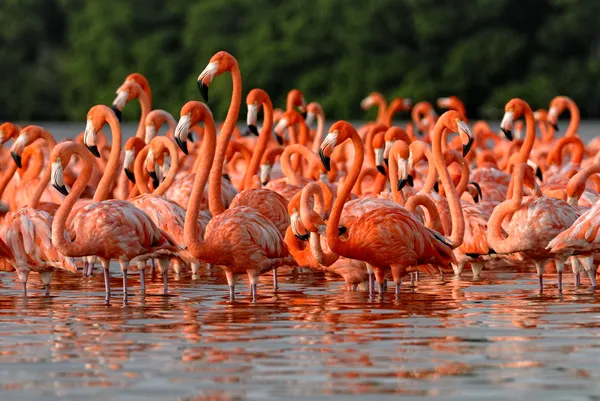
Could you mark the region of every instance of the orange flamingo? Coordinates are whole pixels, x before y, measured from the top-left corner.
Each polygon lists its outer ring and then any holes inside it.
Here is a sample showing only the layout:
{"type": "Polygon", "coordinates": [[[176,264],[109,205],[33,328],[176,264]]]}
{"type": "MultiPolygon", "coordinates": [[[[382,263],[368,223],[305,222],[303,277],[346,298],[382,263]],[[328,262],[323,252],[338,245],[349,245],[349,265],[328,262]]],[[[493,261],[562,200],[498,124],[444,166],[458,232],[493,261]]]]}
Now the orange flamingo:
{"type": "MultiPolygon", "coordinates": [[[[52,185],[68,197],[59,208],[52,226],[52,242],[59,251],[67,256],[82,257],[94,255],[100,259],[104,272],[106,295],[106,301],[110,302],[109,264],[111,259],[118,259],[123,275],[123,302],[127,304],[127,272],[130,263],[171,254],[177,251],[173,239],[154,224],[150,217],[127,201],[111,200],[93,202],[84,207],[73,217],[71,235],[73,242],[63,234],[66,223],[73,208],[84,189],[91,175],[92,163],[88,152],[79,144],[69,142],[58,145],[53,151],[51,157],[52,169],[52,185]],[[73,186],[70,195],[64,185],[63,172],[73,154],[77,155],[84,165],[80,175],[73,186]]],[[[107,107],[99,105],[93,107],[88,114],[88,127],[86,131],[99,132],[108,121],[113,133],[113,148],[118,149],[110,156],[120,160],[121,134],[120,124],[114,112],[107,107]]]]}
{"type": "Polygon", "coordinates": [[[454,261],[451,250],[451,245],[458,246],[462,239],[464,224],[455,188],[451,186],[450,178],[443,164],[441,152],[441,131],[444,126],[459,133],[466,138],[470,138],[468,127],[458,119],[458,113],[450,111],[437,121],[436,130],[438,142],[434,150],[439,157],[435,159],[443,183],[451,194],[452,204],[451,210],[456,220],[450,240],[421,225],[407,210],[393,203],[381,199],[377,200],[378,206],[367,212],[357,219],[348,228],[348,240],[342,240],[339,236],[338,228],[346,200],[359,175],[364,157],[363,145],[358,134],[352,125],[343,121],[337,122],[330,128],[330,132],[322,144],[320,154],[326,169],[330,164],[329,158],[334,147],[350,139],[354,145],[356,154],[351,171],[335,202],[326,230],[328,244],[332,250],[340,255],[367,262],[372,266],[381,292],[383,292],[383,280],[386,267],[390,266],[398,294],[401,279],[411,267],[429,263],[446,268],[454,261]]]}
{"type": "Polygon", "coordinates": [[[206,262],[221,265],[225,272],[230,290],[230,300],[235,298],[235,285],[240,274],[246,273],[249,277],[253,300],[257,298],[257,285],[259,275],[284,264],[291,264],[293,261],[286,249],[283,237],[273,222],[253,207],[243,206],[225,209],[221,199],[221,170],[225,152],[238,116],[241,102],[242,80],[237,60],[227,52],[222,51],[215,54],[198,78],[198,85],[203,98],[208,98],[208,86],[216,76],[229,70],[233,83],[232,99],[223,128],[220,133],[218,146],[215,151],[216,132],[212,115],[206,106],[197,108],[198,118],[205,123],[205,137],[203,141],[203,158],[199,164],[188,208],[184,229],[185,243],[195,257],[206,262]],[[197,220],[200,205],[198,201],[204,190],[210,168],[210,180],[209,203],[213,217],[206,228],[204,239],[199,235],[197,220]]]}

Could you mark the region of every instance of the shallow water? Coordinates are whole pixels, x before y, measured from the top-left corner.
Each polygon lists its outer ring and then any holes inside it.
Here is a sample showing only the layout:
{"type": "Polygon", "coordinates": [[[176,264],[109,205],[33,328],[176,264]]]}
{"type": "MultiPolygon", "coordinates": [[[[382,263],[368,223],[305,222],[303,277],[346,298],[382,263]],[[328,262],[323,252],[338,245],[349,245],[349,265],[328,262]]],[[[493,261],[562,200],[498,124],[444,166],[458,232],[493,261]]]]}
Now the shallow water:
{"type": "Polygon", "coordinates": [[[477,399],[545,399],[594,400],[600,393],[600,305],[594,292],[585,286],[575,290],[568,274],[563,296],[558,296],[554,276],[547,274],[545,295],[538,295],[533,266],[495,268],[483,272],[481,280],[473,282],[468,274],[460,280],[423,278],[412,291],[408,283],[397,300],[392,291],[371,301],[366,293],[346,293],[340,280],[309,272],[295,273],[284,269],[280,274],[280,289],[274,295],[270,275],[261,278],[258,303],[251,303],[244,280],[238,285],[236,303],[228,302],[225,278],[219,269],[203,270],[195,281],[187,272],[178,279],[170,276],[170,296],[162,296],[162,278],[149,282],[146,299],[140,300],[137,276],[130,273],[130,305],[121,306],[121,276],[114,272],[112,306],[104,306],[102,274],[87,278],[65,273],[54,278],[51,297],[45,299],[36,273],[31,275],[29,299],[20,296],[20,286],[14,274],[0,272],[0,400],[118,400],[295,399],[394,399],[400,396],[454,400],[477,399]]]}

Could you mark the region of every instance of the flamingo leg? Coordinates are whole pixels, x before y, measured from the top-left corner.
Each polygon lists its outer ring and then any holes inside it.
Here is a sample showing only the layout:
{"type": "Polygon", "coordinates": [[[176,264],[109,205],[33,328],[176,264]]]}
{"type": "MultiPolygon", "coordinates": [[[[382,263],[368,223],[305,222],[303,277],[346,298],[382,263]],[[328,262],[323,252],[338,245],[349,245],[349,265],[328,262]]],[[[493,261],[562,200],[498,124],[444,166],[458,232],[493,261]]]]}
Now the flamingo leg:
{"type": "Polygon", "coordinates": [[[464,267],[464,263],[459,263],[457,264],[452,264],[452,267],[454,271],[456,277],[460,277],[462,273],[464,267]]]}
{"type": "Polygon", "coordinates": [[[593,288],[597,286],[596,277],[595,279],[596,269],[593,262],[593,257],[594,256],[590,255],[580,259],[581,264],[582,262],[583,267],[588,274],[589,277],[593,288]]]}
{"type": "MultiPolygon", "coordinates": [[[[400,296],[400,291],[401,283],[397,282],[399,283],[395,283],[395,294],[397,298],[400,296]]],[[[412,275],[411,276],[412,278],[412,275]]]]}
{"type": "Polygon", "coordinates": [[[92,276],[97,257],[96,256],[92,256],[88,262],[89,263],[87,275],[90,276],[92,276]]]}
{"type": "Polygon", "coordinates": [[[151,279],[153,280],[155,279],[156,271],[155,260],[153,259],[151,259],[151,270],[150,268],[151,279]]]}
{"type": "Polygon", "coordinates": [[[538,260],[540,261],[535,261],[536,269],[538,275],[539,285],[539,293],[541,294],[543,291],[543,276],[546,260],[538,260]]]}
{"type": "Polygon", "coordinates": [[[562,293],[562,285],[563,273],[565,261],[563,260],[556,259],[555,262],[558,278],[558,289],[559,293],[562,293]]]}
{"type": "Polygon", "coordinates": [[[273,285],[275,292],[278,288],[278,280],[277,269],[273,269],[273,285]]]}
{"type": "Polygon", "coordinates": [[[415,278],[418,283],[420,280],[420,273],[421,272],[417,271],[415,273],[415,278]]]}
{"type": "Polygon", "coordinates": [[[581,284],[580,279],[580,272],[576,272],[574,276],[574,284],[576,288],[580,287],[581,284]]]}
{"type": "Polygon", "coordinates": [[[226,271],[226,276],[228,283],[229,287],[229,291],[230,301],[234,301],[235,299],[235,285],[237,281],[239,275],[234,273],[230,271],[226,271]]]}
{"type": "Polygon", "coordinates": [[[159,268],[162,274],[163,278],[163,294],[166,295],[168,294],[168,273],[170,261],[166,258],[159,258],[158,260],[159,268]]]}
{"type": "Polygon", "coordinates": [[[484,266],[484,264],[482,263],[473,263],[475,262],[471,263],[471,267],[473,275],[473,279],[478,279],[482,270],[484,266]]]}
{"type": "Polygon", "coordinates": [[[24,297],[27,297],[27,286],[26,286],[28,279],[29,272],[28,268],[23,269],[17,268],[16,270],[19,278],[22,284],[22,292],[24,297]]]}
{"type": "Polygon", "coordinates": [[[252,299],[253,303],[257,301],[257,287],[259,275],[259,273],[253,270],[251,270],[247,272],[249,278],[251,291],[252,299]]]}
{"type": "Polygon", "coordinates": [[[128,301],[128,296],[127,289],[128,279],[127,274],[128,266],[128,262],[122,261],[120,263],[123,276],[123,304],[126,305],[128,301]]]}
{"type": "Polygon", "coordinates": [[[196,261],[191,264],[192,276],[193,279],[197,278],[197,276],[200,266],[200,262],[199,262],[196,261]]]}
{"type": "Polygon", "coordinates": [[[110,304],[110,275],[109,270],[110,260],[100,259],[104,274],[105,290],[105,296],[106,304],[110,304]]]}
{"type": "Polygon", "coordinates": [[[88,275],[88,270],[89,264],[86,257],[84,257],[84,263],[82,271],[82,274],[84,277],[88,275]]]}
{"type": "Polygon", "coordinates": [[[137,264],[140,276],[140,290],[142,295],[145,295],[146,288],[145,281],[145,273],[146,261],[138,261],[137,264]]]}
{"type": "Polygon", "coordinates": [[[415,278],[416,274],[415,273],[417,272],[411,272],[410,275],[411,283],[411,287],[414,287],[415,285],[415,278]]]}
{"type": "Polygon", "coordinates": [[[45,291],[45,296],[49,296],[50,294],[50,284],[52,276],[52,271],[48,271],[46,272],[42,272],[40,273],[40,277],[44,285],[45,291]]]}
{"type": "Polygon", "coordinates": [[[597,287],[597,282],[595,276],[595,271],[591,270],[588,270],[587,272],[589,276],[593,288],[597,287]]]}

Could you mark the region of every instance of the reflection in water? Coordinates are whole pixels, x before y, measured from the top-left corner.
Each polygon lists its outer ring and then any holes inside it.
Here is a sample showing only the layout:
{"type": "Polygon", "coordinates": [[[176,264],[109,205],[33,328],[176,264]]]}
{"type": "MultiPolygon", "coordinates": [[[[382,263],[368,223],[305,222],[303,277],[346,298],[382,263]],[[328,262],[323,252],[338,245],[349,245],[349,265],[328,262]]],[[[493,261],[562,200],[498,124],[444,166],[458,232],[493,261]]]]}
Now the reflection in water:
{"type": "MultiPolygon", "coordinates": [[[[281,289],[273,295],[269,277],[263,278],[261,296],[257,304],[251,303],[245,287],[235,303],[227,302],[223,275],[205,271],[196,281],[185,275],[172,280],[172,296],[162,296],[162,279],[148,283],[148,294],[143,301],[135,291],[130,306],[104,306],[102,275],[87,278],[59,273],[52,289],[54,297],[40,297],[32,277],[32,298],[22,298],[14,275],[0,274],[0,379],[1,399],[20,400],[40,399],[47,400],[175,400],[315,398],[330,396],[346,399],[351,395],[398,395],[452,399],[505,399],[508,393],[519,398],[585,398],[600,393],[600,305],[592,290],[567,288],[561,297],[550,287],[544,295],[536,295],[536,282],[529,267],[497,267],[478,281],[447,279],[422,279],[414,291],[405,285],[399,300],[391,292],[383,299],[369,299],[366,293],[347,293],[339,280],[310,273],[293,274],[284,270],[281,274],[281,289]]],[[[121,278],[115,276],[115,289],[121,278]]]]}

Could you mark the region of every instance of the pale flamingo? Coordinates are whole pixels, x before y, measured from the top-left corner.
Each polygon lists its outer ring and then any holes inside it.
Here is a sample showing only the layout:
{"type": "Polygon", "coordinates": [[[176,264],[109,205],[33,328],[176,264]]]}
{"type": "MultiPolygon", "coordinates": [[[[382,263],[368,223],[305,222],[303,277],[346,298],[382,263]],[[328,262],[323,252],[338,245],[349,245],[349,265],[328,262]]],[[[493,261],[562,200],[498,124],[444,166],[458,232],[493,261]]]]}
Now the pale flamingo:
{"type": "MultiPolygon", "coordinates": [[[[52,228],[52,241],[55,247],[65,255],[79,257],[96,256],[100,259],[104,272],[106,295],[106,302],[110,301],[109,263],[111,259],[118,259],[123,275],[123,302],[127,304],[127,272],[130,263],[171,254],[177,250],[171,237],[157,227],[151,219],[142,211],[126,201],[115,200],[95,201],[80,209],[72,219],[70,234],[73,242],[63,234],[67,221],[75,204],[83,191],[91,175],[92,163],[88,152],[77,143],[64,143],[56,146],[51,156],[52,170],[52,185],[67,196],[57,212],[52,228]],[[74,153],[85,164],[69,195],[63,181],[63,170],[70,160],[74,153]]],[[[110,158],[120,159],[121,133],[119,121],[112,110],[107,107],[99,105],[93,107],[88,114],[86,130],[87,134],[98,133],[108,121],[113,133],[113,147],[115,151],[110,158]]],[[[94,147],[93,140],[89,136],[85,142],[94,147]]],[[[103,179],[109,174],[114,177],[115,171],[106,171],[103,179]]]]}
{"type": "Polygon", "coordinates": [[[469,122],[466,115],[466,108],[464,104],[461,99],[455,96],[450,96],[448,97],[441,97],[437,99],[437,104],[439,108],[445,109],[449,109],[458,111],[462,117],[463,121],[468,124],[469,122]]]}
{"type": "Polygon", "coordinates": [[[558,199],[545,197],[535,181],[533,169],[524,162],[515,166],[507,200],[496,206],[489,220],[487,237],[489,243],[497,253],[506,255],[517,254],[522,258],[534,261],[539,279],[540,292],[543,291],[543,273],[546,262],[550,259],[555,259],[558,276],[558,289],[562,292],[562,274],[564,267],[564,262],[561,258],[557,258],[547,247],[551,240],[574,223],[578,216],[576,210],[566,202],[558,199]],[[533,188],[533,195],[529,197],[523,197],[524,184],[533,188]],[[503,227],[508,236],[502,234],[503,227]],[[507,222],[503,225],[505,218],[507,222]]]}
{"type": "MultiPolygon", "coordinates": [[[[208,98],[208,86],[215,77],[227,71],[231,73],[233,84],[232,98],[225,122],[219,136],[218,147],[215,151],[216,134],[212,115],[206,106],[198,108],[199,119],[205,122],[205,137],[203,141],[203,158],[198,167],[185,222],[185,242],[194,256],[209,263],[221,265],[225,271],[230,290],[230,298],[234,299],[236,282],[240,274],[248,273],[253,299],[256,300],[258,279],[259,275],[281,265],[293,263],[293,258],[289,256],[282,236],[273,222],[254,208],[245,206],[225,209],[221,199],[221,171],[225,152],[238,116],[241,102],[242,82],[237,60],[227,52],[222,51],[215,54],[198,78],[198,86],[203,97],[208,98]],[[197,217],[200,209],[199,199],[203,193],[210,168],[210,180],[209,203],[213,217],[206,228],[204,240],[198,233],[197,217]]],[[[178,125],[182,123],[181,118],[178,125]]]]}
{"type": "Polygon", "coordinates": [[[312,102],[307,105],[307,115],[305,121],[306,124],[309,128],[316,117],[317,123],[317,127],[314,133],[311,149],[315,154],[318,153],[319,147],[325,135],[325,116],[324,111],[321,105],[315,102],[312,102]]]}
{"type": "MultiPolygon", "coordinates": [[[[341,120],[332,126],[328,135],[321,145],[321,157],[326,168],[330,165],[330,156],[335,146],[351,139],[354,145],[356,154],[351,171],[335,202],[326,230],[328,244],[333,251],[343,256],[365,261],[372,266],[381,292],[383,291],[383,281],[386,267],[390,266],[398,294],[401,279],[412,267],[429,263],[445,268],[454,260],[451,250],[451,245],[458,246],[462,240],[464,229],[464,222],[456,194],[442,160],[441,144],[437,144],[434,150],[439,153],[436,163],[443,182],[451,195],[452,203],[451,211],[456,220],[450,240],[421,225],[407,210],[391,202],[379,199],[376,200],[377,206],[356,219],[352,225],[348,227],[348,240],[342,240],[339,236],[339,226],[344,205],[349,194],[358,177],[363,163],[364,155],[363,145],[358,134],[352,125],[341,120]]],[[[467,138],[471,138],[468,127],[458,119],[458,113],[450,111],[440,118],[436,126],[437,142],[441,142],[441,132],[444,125],[467,138]]]]}
{"type": "Polygon", "coordinates": [[[381,93],[377,92],[372,92],[360,102],[361,109],[366,111],[373,107],[377,107],[377,115],[376,122],[380,123],[384,123],[387,121],[386,116],[387,107],[387,103],[385,99],[381,93]]]}

